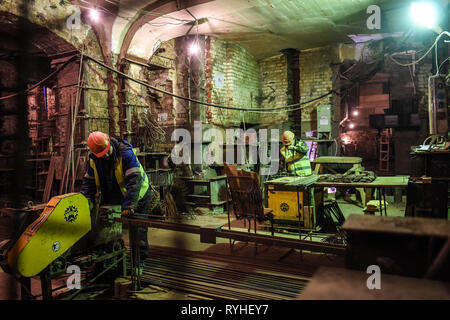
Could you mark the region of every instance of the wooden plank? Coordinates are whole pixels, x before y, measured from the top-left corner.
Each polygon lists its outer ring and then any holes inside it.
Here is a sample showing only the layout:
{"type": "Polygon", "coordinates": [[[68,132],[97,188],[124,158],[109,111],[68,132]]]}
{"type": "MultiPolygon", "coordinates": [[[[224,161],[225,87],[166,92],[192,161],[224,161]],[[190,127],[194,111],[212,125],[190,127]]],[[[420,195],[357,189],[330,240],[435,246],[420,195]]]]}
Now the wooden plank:
{"type": "Polygon", "coordinates": [[[316,273],[304,290],[297,298],[301,300],[450,300],[450,288],[449,283],[415,278],[390,275],[381,273],[381,288],[370,290],[367,287],[367,280],[370,275],[365,272],[340,268],[321,267],[316,273]]]}
{"type": "Polygon", "coordinates": [[[330,186],[339,187],[366,187],[370,188],[385,187],[407,187],[409,180],[409,176],[394,176],[390,177],[377,177],[374,181],[370,182],[359,183],[353,182],[344,183],[334,182],[317,182],[312,186],[317,187],[332,187],[330,186]]]}
{"type": "Polygon", "coordinates": [[[47,177],[44,191],[42,201],[43,203],[47,203],[49,201],[53,184],[55,171],[56,161],[58,157],[52,156],[47,177]]]}
{"type": "Polygon", "coordinates": [[[358,164],[362,163],[362,158],[358,157],[338,157],[326,156],[322,156],[324,157],[319,157],[314,160],[313,163],[320,163],[339,164],[358,164]]]}
{"type": "MultiPolygon", "coordinates": [[[[370,188],[383,187],[406,187],[408,184],[409,176],[390,176],[388,177],[377,177],[374,181],[370,182],[360,183],[351,182],[347,183],[331,182],[315,182],[311,187],[331,187],[333,186],[338,187],[342,186],[357,187],[366,187],[370,188]]],[[[265,182],[265,184],[288,185],[295,185],[301,181],[305,177],[283,177],[271,180],[265,182]]],[[[308,177],[313,177],[313,175],[308,177]]]]}
{"type": "Polygon", "coordinates": [[[348,231],[369,232],[378,232],[398,234],[406,234],[422,236],[450,237],[450,221],[448,220],[431,218],[409,217],[395,217],[381,216],[363,215],[351,214],[347,219],[343,226],[343,229],[348,231]]]}
{"type": "Polygon", "coordinates": [[[295,181],[297,177],[289,176],[285,176],[287,177],[282,177],[271,180],[266,181],[265,184],[271,184],[284,185],[289,184],[295,181]]]}

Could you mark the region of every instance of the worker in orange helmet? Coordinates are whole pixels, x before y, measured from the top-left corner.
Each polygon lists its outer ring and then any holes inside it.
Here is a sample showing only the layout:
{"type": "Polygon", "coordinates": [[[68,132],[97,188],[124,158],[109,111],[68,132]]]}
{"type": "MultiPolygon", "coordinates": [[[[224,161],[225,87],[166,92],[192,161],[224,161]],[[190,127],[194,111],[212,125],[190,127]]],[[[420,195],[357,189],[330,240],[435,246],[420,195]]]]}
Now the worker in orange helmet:
{"type": "MultiPolygon", "coordinates": [[[[96,131],[90,134],[88,140],[88,146],[91,152],[89,158],[81,189],[81,193],[89,199],[91,205],[97,192],[101,192],[102,200],[102,204],[113,205],[121,204],[122,211],[122,215],[130,216],[136,212],[140,214],[147,214],[147,208],[149,203],[153,196],[152,188],[150,187],[147,175],[138,160],[133,150],[132,146],[128,141],[112,137],[102,132],[96,131]]],[[[149,256],[149,248],[147,234],[148,227],[139,227],[138,232],[141,259],[140,262],[142,269],[144,259],[149,256]]]]}
{"type": "Polygon", "coordinates": [[[303,141],[296,138],[294,133],[291,131],[285,131],[282,136],[282,142],[283,146],[280,151],[285,161],[285,166],[288,172],[293,175],[298,176],[308,176],[312,174],[311,166],[309,159],[307,155],[309,148],[307,144],[303,141]]]}

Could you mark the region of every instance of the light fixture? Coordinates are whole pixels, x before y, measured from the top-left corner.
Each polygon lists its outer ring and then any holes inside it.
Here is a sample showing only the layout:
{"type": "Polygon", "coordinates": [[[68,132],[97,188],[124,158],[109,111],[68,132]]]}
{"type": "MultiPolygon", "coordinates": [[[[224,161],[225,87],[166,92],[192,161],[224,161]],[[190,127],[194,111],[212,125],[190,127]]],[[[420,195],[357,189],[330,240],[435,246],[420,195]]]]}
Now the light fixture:
{"type": "Polygon", "coordinates": [[[414,22],[419,25],[432,29],[436,26],[437,14],[435,5],[430,1],[422,1],[420,2],[412,2],[411,7],[411,17],[414,22]]]}
{"type": "Polygon", "coordinates": [[[332,194],[336,193],[336,188],[335,187],[331,187],[327,189],[328,194],[332,194]]]}
{"type": "Polygon", "coordinates": [[[354,129],[355,125],[352,123],[350,123],[349,126],[350,129],[354,129]]]}
{"type": "Polygon", "coordinates": [[[98,21],[100,17],[100,13],[97,9],[96,7],[90,9],[89,14],[90,18],[95,22],[97,22],[98,21]]]}
{"type": "Polygon", "coordinates": [[[352,114],[354,115],[352,116],[358,116],[359,115],[359,111],[358,110],[354,110],[352,114]]]}
{"type": "Polygon", "coordinates": [[[198,53],[200,50],[199,45],[195,42],[193,42],[189,47],[189,53],[190,55],[194,55],[198,53]]]}

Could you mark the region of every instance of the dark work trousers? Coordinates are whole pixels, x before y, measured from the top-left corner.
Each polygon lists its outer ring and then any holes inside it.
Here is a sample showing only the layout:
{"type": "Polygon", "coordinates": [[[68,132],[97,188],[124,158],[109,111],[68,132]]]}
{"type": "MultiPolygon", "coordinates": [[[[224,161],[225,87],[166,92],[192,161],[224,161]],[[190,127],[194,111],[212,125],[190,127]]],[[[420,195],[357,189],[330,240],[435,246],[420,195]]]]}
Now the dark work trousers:
{"type": "MultiPolygon", "coordinates": [[[[139,249],[140,259],[142,261],[149,257],[149,252],[148,233],[148,226],[139,226],[129,231],[137,231],[137,235],[139,243],[140,251],[139,249]]],[[[138,203],[136,210],[135,209],[136,214],[140,214],[147,215],[149,214],[148,210],[148,206],[154,195],[152,190],[150,185],[145,195],[138,203]]]]}

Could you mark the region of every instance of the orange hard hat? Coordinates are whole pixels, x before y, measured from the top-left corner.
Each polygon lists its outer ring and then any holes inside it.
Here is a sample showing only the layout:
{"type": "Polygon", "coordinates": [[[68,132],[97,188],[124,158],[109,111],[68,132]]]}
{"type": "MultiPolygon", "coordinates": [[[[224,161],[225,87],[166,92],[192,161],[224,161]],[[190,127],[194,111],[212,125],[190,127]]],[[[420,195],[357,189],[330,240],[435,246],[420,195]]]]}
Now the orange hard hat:
{"type": "Polygon", "coordinates": [[[99,158],[103,156],[109,151],[110,147],[110,140],[108,135],[102,132],[97,131],[90,133],[88,140],[88,146],[90,150],[95,156],[99,158]]]}
{"type": "Polygon", "coordinates": [[[291,131],[285,131],[282,136],[282,141],[283,145],[291,145],[295,138],[295,134],[291,131]]]}

